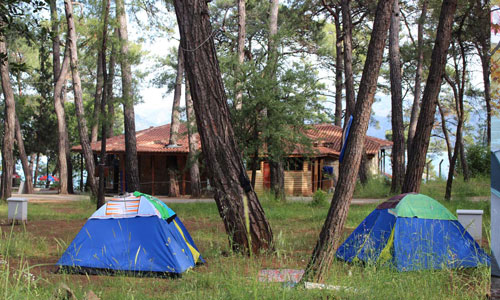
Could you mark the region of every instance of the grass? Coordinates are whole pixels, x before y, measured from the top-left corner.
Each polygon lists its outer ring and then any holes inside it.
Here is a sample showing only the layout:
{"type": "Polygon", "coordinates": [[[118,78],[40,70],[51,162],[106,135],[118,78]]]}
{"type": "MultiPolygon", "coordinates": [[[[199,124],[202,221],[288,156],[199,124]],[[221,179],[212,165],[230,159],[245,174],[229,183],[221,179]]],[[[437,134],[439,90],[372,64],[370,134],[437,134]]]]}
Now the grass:
{"type": "MultiPolygon", "coordinates": [[[[484,267],[465,270],[443,270],[408,272],[402,273],[383,267],[370,266],[366,267],[337,261],[333,262],[327,283],[348,288],[340,291],[293,289],[285,287],[280,283],[264,283],[257,280],[259,270],[267,268],[304,268],[310,256],[328,211],[328,204],[316,205],[300,202],[282,203],[263,199],[263,207],[274,232],[276,251],[273,255],[261,255],[250,258],[231,253],[225,233],[215,203],[170,204],[171,208],[176,211],[188,228],[207,263],[186,273],[179,279],[142,278],[123,276],[94,276],[55,274],[53,265],[93,211],[95,205],[85,201],[77,201],[69,203],[29,203],[29,222],[27,226],[0,226],[0,297],[7,299],[53,299],[61,283],[67,284],[81,300],[90,289],[102,299],[483,299],[489,288],[489,268],[484,267]]],[[[376,204],[364,205],[351,205],[344,236],[352,230],[375,208],[376,204]]],[[[441,202],[453,212],[457,208],[485,209],[484,221],[489,219],[490,211],[488,201],[474,202],[461,199],[457,201],[441,202]]],[[[5,221],[7,213],[6,204],[0,204],[0,220],[5,221]]],[[[489,222],[483,222],[484,232],[489,232],[489,222]]]]}
{"type": "MultiPolygon", "coordinates": [[[[454,179],[452,187],[452,198],[456,200],[469,198],[470,197],[490,197],[490,177],[482,176],[480,177],[472,178],[467,182],[464,181],[463,177],[460,176],[454,179]]],[[[384,177],[380,176],[370,178],[366,184],[362,185],[359,181],[357,182],[354,194],[354,198],[388,198],[396,194],[390,192],[391,182],[384,177]]],[[[438,179],[422,183],[420,192],[429,196],[435,199],[444,199],[444,197],[446,186],[446,180],[438,179]]]]}

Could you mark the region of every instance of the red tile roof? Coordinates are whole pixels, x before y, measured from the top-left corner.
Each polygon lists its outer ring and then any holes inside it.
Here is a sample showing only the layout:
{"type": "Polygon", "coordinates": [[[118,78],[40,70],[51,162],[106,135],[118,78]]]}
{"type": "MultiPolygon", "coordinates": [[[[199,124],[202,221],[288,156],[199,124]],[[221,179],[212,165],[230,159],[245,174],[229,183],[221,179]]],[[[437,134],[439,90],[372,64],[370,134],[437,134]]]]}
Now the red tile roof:
{"type": "MultiPolygon", "coordinates": [[[[147,153],[151,152],[160,153],[189,153],[186,125],[181,124],[179,130],[178,147],[172,148],[166,147],[168,143],[170,135],[170,124],[150,128],[136,132],[137,142],[137,151],[140,153],[147,153]]],[[[339,156],[341,146],[342,128],[331,124],[315,124],[312,128],[307,130],[306,134],[313,142],[313,147],[309,151],[303,147],[299,147],[293,151],[292,155],[299,155],[311,152],[321,156],[339,156]]],[[[391,147],[393,142],[373,137],[367,136],[365,144],[367,154],[377,154],[380,148],[391,147]]],[[[120,135],[107,139],[106,148],[108,152],[119,153],[125,152],[124,135],[120,135]]],[[[91,147],[94,152],[100,152],[101,143],[99,141],[91,144],[91,147]]],[[[73,147],[71,150],[81,152],[81,145],[73,147]]],[[[201,148],[200,141],[197,148],[201,148]]]]}
{"type": "MultiPolygon", "coordinates": [[[[162,126],[152,127],[136,132],[137,146],[137,153],[147,153],[151,152],[160,153],[188,153],[189,151],[188,139],[186,127],[183,123],[179,128],[179,133],[177,143],[178,147],[167,147],[170,137],[170,123],[162,126]]],[[[120,153],[120,152],[124,153],[125,149],[124,134],[112,137],[106,140],[106,146],[107,152],[120,153]]],[[[94,152],[100,152],[101,146],[101,141],[91,143],[91,147],[94,152]]],[[[72,150],[80,152],[82,151],[81,145],[72,147],[72,150]]],[[[202,147],[198,141],[198,148],[202,147]]]]}
{"type": "MultiPolygon", "coordinates": [[[[314,141],[315,150],[319,151],[319,154],[326,156],[331,155],[339,157],[342,143],[342,128],[331,124],[316,124],[305,133],[314,141]]],[[[366,136],[365,142],[365,146],[367,154],[377,154],[381,148],[391,148],[393,143],[390,141],[368,136],[366,136]]]]}

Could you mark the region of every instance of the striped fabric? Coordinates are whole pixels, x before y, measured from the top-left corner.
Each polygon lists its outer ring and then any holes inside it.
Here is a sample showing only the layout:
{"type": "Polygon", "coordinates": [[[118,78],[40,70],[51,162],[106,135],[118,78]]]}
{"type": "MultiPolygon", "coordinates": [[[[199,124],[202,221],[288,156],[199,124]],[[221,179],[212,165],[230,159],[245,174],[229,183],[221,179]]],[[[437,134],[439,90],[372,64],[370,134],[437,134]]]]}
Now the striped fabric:
{"type": "Polygon", "coordinates": [[[119,199],[113,199],[106,204],[106,214],[107,216],[116,215],[137,215],[138,213],[140,200],[138,197],[137,200],[126,200],[126,201],[119,199]]]}

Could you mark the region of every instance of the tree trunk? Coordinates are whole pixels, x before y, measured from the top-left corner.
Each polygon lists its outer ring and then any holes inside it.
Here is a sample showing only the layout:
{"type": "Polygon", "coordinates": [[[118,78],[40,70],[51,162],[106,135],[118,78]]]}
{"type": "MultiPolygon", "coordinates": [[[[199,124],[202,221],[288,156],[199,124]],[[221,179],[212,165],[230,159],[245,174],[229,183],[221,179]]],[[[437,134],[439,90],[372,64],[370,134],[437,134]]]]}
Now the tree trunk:
{"type": "Polygon", "coordinates": [[[240,153],[234,137],[233,129],[230,120],[230,114],[214,43],[207,5],[204,0],[175,0],[174,2],[181,39],[181,46],[184,51],[187,75],[189,82],[197,122],[197,126],[201,139],[202,150],[206,160],[211,184],[214,188],[214,197],[232,247],[236,251],[259,253],[263,249],[272,249],[272,232],[263,210],[254,191],[249,183],[240,153]],[[248,216],[244,213],[246,204],[247,202],[248,216]],[[245,224],[245,219],[249,220],[249,229],[245,224]]]}
{"type": "Polygon", "coordinates": [[[346,99],[346,106],[345,123],[346,125],[350,117],[353,113],[355,106],[355,97],[354,84],[352,62],[352,24],[350,4],[350,0],[341,0],[342,16],[342,20],[344,32],[344,60],[346,99]]]}
{"type": "MultiPolygon", "coordinates": [[[[113,87],[115,74],[116,56],[116,52],[115,43],[112,43],[112,47],[111,54],[109,59],[109,63],[107,79],[106,87],[107,91],[106,90],[107,100],[106,98],[107,105],[108,123],[107,121],[108,128],[106,136],[109,138],[114,136],[114,120],[115,116],[114,109],[115,102],[114,104],[113,87]]],[[[116,28],[113,34],[117,37],[117,32],[116,28]]]]}
{"type": "MultiPolygon", "coordinates": [[[[0,31],[0,76],[2,85],[2,89],[4,97],[5,113],[4,128],[4,134],[2,148],[2,160],[4,163],[4,168],[2,171],[2,193],[0,198],[6,199],[12,196],[12,178],[15,163],[13,155],[13,150],[15,134],[16,113],[14,96],[9,76],[9,66],[6,42],[6,38],[2,35],[4,31],[0,31]]],[[[4,28],[5,24],[3,20],[0,20],[0,28],[4,28]]]]}
{"type": "Polygon", "coordinates": [[[284,200],[286,199],[284,187],[284,166],[282,161],[271,161],[269,162],[270,166],[270,180],[271,190],[273,191],[275,199],[280,200],[284,200]]]}
{"type": "Polygon", "coordinates": [[[34,174],[34,179],[33,184],[36,188],[38,178],[39,168],[39,161],[40,155],[38,152],[36,155],[35,169],[34,174]]]}
{"type": "MultiPolygon", "coordinates": [[[[177,147],[178,134],[180,123],[180,103],[182,87],[182,83],[184,71],[184,65],[183,52],[180,46],[178,49],[178,59],[176,79],[174,92],[174,96],[171,115],[170,134],[169,143],[168,147],[177,147]]],[[[169,197],[179,197],[179,187],[177,179],[177,163],[172,163],[168,165],[169,183],[169,197]]]]}
{"type": "MultiPolygon", "coordinates": [[[[276,72],[278,60],[278,55],[276,42],[276,38],[278,30],[278,24],[279,0],[271,0],[269,23],[268,53],[266,70],[265,71],[265,75],[270,80],[276,80],[276,72]]],[[[276,199],[285,200],[284,183],[284,171],[282,159],[281,157],[273,157],[269,154],[270,161],[269,165],[270,169],[270,188],[276,199]]],[[[268,149],[272,149],[274,147],[281,147],[279,139],[272,134],[267,140],[267,145],[268,149]]],[[[271,109],[267,109],[266,111],[268,120],[273,118],[271,109]]]]}
{"type": "Polygon", "coordinates": [[[102,97],[104,83],[103,72],[104,67],[102,60],[102,51],[98,50],[97,61],[96,90],[94,96],[94,101],[93,114],[91,132],[91,143],[98,141],[98,132],[100,120],[101,101],[102,97]]]}
{"type": "Polygon", "coordinates": [[[198,140],[196,136],[196,120],[194,114],[193,107],[193,103],[189,89],[189,83],[186,79],[185,103],[186,101],[187,127],[188,132],[189,152],[188,157],[189,169],[191,184],[191,198],[198,198],[201,194],[201,187],[199,167],[198,158],[198,140]]]}
{"type": "Polygon", "coordinates": [[[490,89],[490,49],[491,45],[490,38],[490,1],[486,0],[476,0],[475,10],[474,14],[477,18],[477,24],[475,24],[479,31],[474,37],[476,40],[474,43],[476,49],[481,60],[484,89],[484,97],[486,104],[486,110],[487,114],[486,119],[487,130],[486,135],[488,147],[491,143],[491,117],[492,111],[490,89]]]}
{"type": "Polygon", "coordinates": [[[335,119],[334,124],[337,126],[342,126],[342,90],[343,86],[342,82],[343,76],[343,54],[342,47],[343,35],[340,20],[339,21],[340,15],[339,9],[337,6],[336,11],[336,15],[334,15],[336,34],[336,67],[335,71],[336,75],[335,86],[336,90],[335,99],[335,119]]]}
{"type": "Polygon", "coordinates": [[[136,140],[135,125],[134,100],[132,86],[132,73],[129,61],[128,38],[127,24],[124,4],[123,0],[115,0],[117,18],[119,22],[119,30],[118,30],[120,45],[120,59],[122,78],[122,98],[124,110],[125,147],[125,172],[127,192],[132,192],[140,190],[139,172],[138,165],[136,140]]]}
{"type": "Polygon", "coordinates": [[[451,198],[452,187],[454,176],[456,163],[459,152],[460,147],[459,142],[461,140],[462,128],[462,123],[459,123],[457,127],[457,134],[456,139],[455,146],[452,157],[450,161],[450,163],[447,181],[445,193],[445,199],[449,201],[451,198]]]}
{"type": "Polygon", "coordinates": [[[393,5],[389,35],[389,54],[390,70],[391,92],[391,107],[392,139],[393,143],[391,160],[392,162],[392,175],[391,192],[394,193],[399,192],[402,186],[404,178],[405,151],[404,140],[403,107],[400,58],[399,41],[400,17],[399,4],[398,0],[396,0],[393,5]]]}
{"type": "Polygon", "coordinates": [[[235,73],[236,79],[235,89],[236,91],[235,102],[235,106],[237,110],[241,109],[242,105],[242,101],[243,93],[241,89],[241,83],[239,79],[241,75],[240,73],[241,69],[240,67],[244,62],[245,53],[244,55],[246,32],[246,9],[245,0],[238,0],[238,53],[237,51],[238,57],[238,62],[235,73]]]}
{"type": "Polygon", "coordinates": [[[432,54],[431,60],[431,64],[422,100],[421,110],[419,116],[415,135],[409,153],[408,160],[408,164],[402,190],[403,193],[414,192],[419,192],[424,168],[426,160],[426,156],[430,138],[431,131],[433,126],[437,99],[441,87],[442,77],[446,63],[447,53],[451,38],[451,33],[454,15],[457,5],[457,0],[444,0],[441,9],[440,16],[435,43],[432,54]]]}
{"type": "Polygon", "coordinates": [[[103,86],[100,104],[101,134],[101,149],[99,167],[99,185],[97,201],[97,209],[98,209],[105,204],[105,174],[104,170],[106,163],[106,133],[108,129],[107,123],[106,102],[107,97],[108,79],[105,65],[106,67],[107,36],[108,20],[110,4],[110,0],[106,0],[103,4],[103,18],[102,41],[100,50],[101,56],[100,54],[102,69],[102,74],[103,86]]]}
{"type": "Polygon", "coordinates": [[[97,184],[94,176],[95,172],[95,167],[92,149],[91,149],[88,137],[88,130],[83,106],[82,89],[78,68],[77,45],[77,39],[73,15],[73,11],[72,2],[69,0],[64,0],[66,16],[68,27],[69,44],[70,50],[70,63],[72,75],[74,96],[75,108],[78,122],[78,127],[83,153],[85,157],[87,176],[87,181],[89,184],[93,197],[97,197],[97,184]]]}
{"type": "MultiPolygon", "coordinates": [[[[62,94],[63,88],[69,67],[70,53],[69,39],[67,40],[62,67],[61,69],[60,64],[59,33],[57,27],[53,27],[53,47],[54,95],[54,106],[57,119],[58,129],[58,160],[60,167],[60,187],[59,194],[68,194],[68,181],[73,179],[68,176],[68,164],[69,156],[67,144],[69,143],[65,115],[64,104],[62,100],[62,94]]],[[[50,2],[54,2],[54,10],[51,15],[53,25],[58,20],[56,7],[55,6],[55,0],[50,2]]]]}
{"type": "Polygon", "coordinates": [[[170,131],[169,146],[177,146],[178,133],[180,124],[180,102],[182,90],[182,85],[184,70],[184,63],[183,52],[179,46],[178,51],[178,57],[177,72],[175,84],[173,104],[172,103],[171,122],[170,131]]]}
{"type": "Polygon", "coordinates": [[[424,44],[423,37],[424,25],[426,17],[427,10],[428,0],[423,1],[422,11],[419,20],[417,29],[418,31],[417,44],[417,66],[415,78],[414,97],[411,113],[408,133],[407,148],[407,153],[409,158],[409,153],[411,148],[417,125],[421,94],[421,86],[423,67],[423,62],[424,58],[423,49],[424,44]]]}
{"type": "Polygon", "coordinates": [[[365,148],[363,146],[361,161],[359,170],[358,175],[361,184],[364,185],[368,182],[368,175],[367,162],[368,160],[365,148]]]}
{"type": "Polygon", "coordinates": [[[440,113],[441,119],[441,124],[443,133],[447,147],[447,152],[449,161],[451,162],[452,158],[452,155],[451,144],[447,128],[446,124],[446,120],[444,112],[440,104],[439,99],[437,101],[437,105],[440,113]]]}
{"type": "MultiPolygon", "coordinates": [[[[483,72],[484,94],[486,104],[487,116],[487,145],[490,146],[491,144],[491,120],[492,110],[491,106],[490,83],[490,57],[489,52],[487,49],[481,57],[482,67],[483,72]]],[[[489,46],[488,47],[489,50],[489,46]]]]}
{"type": "Polygon", "coordinates": [[[351,126],[349,139],[347,141],[345,155],[340,166],[339,177],[329,211],[311,258],[306,268],[302,281],[308,281],[323,282],[327,277],[328,271],[334,258],[335,251],[338,246],[354,190],[355,183],[360,164],[372,106],[377,85],[377,81],[382,60],[391,14],[391,8],[394,0],[380,0],[378,3],[369,45],[361,80],[354,115],[354,121],[351,126]]]}
{"type": "MultiPolygon", "coordinates": [[[[18,119],[16,115],[15,120],[15,134],[19,152],[19,154],[23,169],[25,178],[25,183],[26,193],[28,194],[33,194],[32,172],[31,168],[30,168],[27,155],[25,150],[23,138],[22,136],[20,124],[18,119]]],[[[19,192],[23,193],[23,191],[19,192]]]]}

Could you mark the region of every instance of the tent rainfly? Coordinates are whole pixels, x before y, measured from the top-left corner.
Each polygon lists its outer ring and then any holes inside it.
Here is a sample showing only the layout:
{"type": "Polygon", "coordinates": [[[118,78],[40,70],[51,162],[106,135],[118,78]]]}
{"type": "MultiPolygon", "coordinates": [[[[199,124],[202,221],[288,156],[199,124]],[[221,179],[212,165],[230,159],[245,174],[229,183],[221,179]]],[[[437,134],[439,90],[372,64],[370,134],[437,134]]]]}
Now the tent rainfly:
{"type": "Polygon", "coordinates": [[[112,273],[118,271],[145,274],[152,273],[158,275],[178,275],[193,267],[198,263],[203,261],[199,251],[190,235],[174,211],[157,198],[136,191],[133,196],[112,199],[96,211],[88,220],[63,254],[57,264],[63,270],[71,272],[96,274],[101,272],[112,273]]]}
{"type": "Polygon", "coordinates": [[[427,196],[420,194],[411,193],[398,195],[380,204],[373,212],[368,215],[339,248],[336,253],[337,257],[348,262],[359,261],[366,263],[388,263],[400,271],[409,271],[413,270],[470,267],[490,264],[490,258],[457,220],[453,214],[437,201],[427,196]]]}

